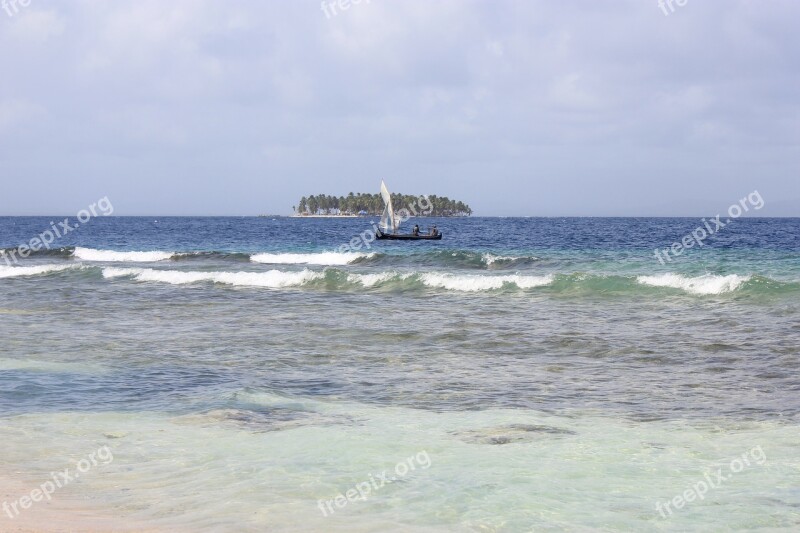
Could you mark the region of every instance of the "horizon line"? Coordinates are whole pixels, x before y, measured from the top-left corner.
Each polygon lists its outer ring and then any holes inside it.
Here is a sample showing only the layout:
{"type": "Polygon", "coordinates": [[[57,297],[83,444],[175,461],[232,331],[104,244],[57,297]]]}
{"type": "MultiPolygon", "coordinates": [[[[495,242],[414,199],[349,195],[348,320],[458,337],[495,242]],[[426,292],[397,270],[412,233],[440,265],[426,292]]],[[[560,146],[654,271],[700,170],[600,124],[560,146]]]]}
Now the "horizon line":
{"type": "MultiPolygon", "coordinates": [[[[110,214],[91,218],[151,218],[155,217],[168,218],[286,218],[312,220],[331,219],[363,219],[379,217],[379,215],[355,216],[340,217],[336,216],[304,216],[270,214],[266,215],[191,215],[145,214],[124,215],[110,214]]],[[[488,218],[624,218],[705,218],[713,215],[703,215],[483,215],[461,216],[412,216],[412,218],[434,218],[465,219],[488,218]]],[[[0,213],[0,218],[18,218],[33,217],[42,218],[72,217],[76,215],[51,214],[5,215],[0,213]]],[[[784,218],[800,218],[800,214],[794,215],[784,215],[756,216],[744,214],[736,218],[761,219],[784,218]]]]}

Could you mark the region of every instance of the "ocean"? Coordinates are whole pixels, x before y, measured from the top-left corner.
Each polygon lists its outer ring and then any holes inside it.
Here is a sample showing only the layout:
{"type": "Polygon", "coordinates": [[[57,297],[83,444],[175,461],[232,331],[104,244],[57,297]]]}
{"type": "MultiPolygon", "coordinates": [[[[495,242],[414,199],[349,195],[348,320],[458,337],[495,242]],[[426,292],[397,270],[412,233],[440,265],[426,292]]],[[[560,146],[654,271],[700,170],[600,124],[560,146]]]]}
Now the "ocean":
{"type": "Polygon", "coordinates": [[[424,232],[433,223],[445,235],[441,241],[371,241],[373,218],[271,218],[95,217],[24,258],[9,257],[14,248],[56,228],[62,217],[0,217],[0,324],[0,479],[13,479],[25,492],[5,490],[0,531],[11,530],[23,515],[74,500],[119,522],[158,531],[787,531],[800,529],[800,219],[737,218],[701,239],[684,238],[709,225],[698,218],[416,218],[424,232]],[[69,467],[81,476],[28,508],[10,506],[69,467]]]}

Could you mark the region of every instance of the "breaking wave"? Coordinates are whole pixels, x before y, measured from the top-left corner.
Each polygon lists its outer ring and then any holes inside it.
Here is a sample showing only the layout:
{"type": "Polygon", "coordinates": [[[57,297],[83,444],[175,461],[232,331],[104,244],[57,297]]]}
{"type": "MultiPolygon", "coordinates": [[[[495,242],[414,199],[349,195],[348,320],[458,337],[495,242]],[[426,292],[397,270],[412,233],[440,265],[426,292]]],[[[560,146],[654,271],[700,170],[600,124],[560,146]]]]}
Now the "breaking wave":
{"type": "Polygon", "coordinates": [[[373,257],[376,253],[360,253],[352,252],[348,253],[328,252],[302,254],[296,253],[261,253],[250,256],[251,261],[259,263],[272,264],[298,264],[321,265],[345,265],[353,263],[360,259],[373,257]]]}
{"type": "Polygon", "coordinates": [[[101,273],[104,279],[128,278],[137,281],[167,283],[177,285],[207,282],[237,286],[263,287],[267,288],[306,287],[321,290],[353,292],[368,290],[393,291],[412,291],[429,290],[462,293],[543,291],[548,294],[576,297],[596,295],[648,294],[654,298],[654,291],[680,293],[692,296],[714,296],[732,294],[755,296],[794,294],[800,292],[800,281],[781,281],[762,276],[733,274],[725,275],[708,274],[697,276],[668,273],[649,275],[627,275],[576,273],[547,273],[535,274],[516,272],[512,274],[490,273],[465,273],[399,269],[371,271],[359,271],[333,266],[318,268],[287,267],[262,271],[194,270],[140,267],[94,266],[81,263],[65,263],[28,266],[0,266],[0,279],[7,278],[42,276],[67,270],[81,271],[83,276],[96,276],[101,273]]]}
{"type": "Polygon", "coordinates": [[[47,274],[71,269],[75,268],[75,265],[66,264],[62,265],[49,265],[27,266],[0,266],[0,278],[9,278],[25,276],[34,276],[47,274]]]}
{"type": "Polygon", "coordinates": [[[139,281],[160,282],[179,285],[201,282],[211,282],[236,286],[246,286],[272,288],[282,288],[302,285],[312,280],[322,278],[325,274],[306,269],[298,272],[286,272],[275,270],[264,272],[208,272],[148,269],[140,268],[119,268],[109,267],[103,269],[103,277],[107,279],[122,277],[131,277],[139,281]]]}
{"type": "Polygon", "coordinates": [[[689,293],[702,295],[719,294],[735,291],[744,283],[750,280],[751,276],[742,276],[733,274],[724,276],[716,275],[705,275],[697,277],[686,277],[678,274],[669,273],[665,274],[642,276],[637,277],[637,281],[642,284],[657,287],[663,287],[679,289],[683,290],[689,293]]]}
{"type": "Polygon", "coordinates": [[[360,260],[359,263],[380,266],[406,266],[440,268],[448,269],[453,268],[476,270],[510,270],[530,267],[543,260],[539,257],[523,255],[519,256],[501,255],[461,250],[436,250],[421,253],[399,254],[374,253],[360,260]]]}
{"type": "Polygon", "coordinates": [[[495,290],[508,286],[515,286],[521,289],[529,289],[548,285],[554,281],[553,275],[537,276],[516,275],[496,276],[474,275],[463,275],[432,273],[420,274],[421,281],[429,287],[442,288],[449,290],[468,292],[495,290]]]}
{"type": "Polygon", "coordinates": [[[354,284],[359,284],[365,287],[373,287],[381,283],[393,280],[404,280],[410,278],[413,274],[409,273],[401,274],[394,272],[381,272],[383,273],[367,274],[348,274],[347,281],[354,284]]]}
{"type": "Polygon", "coordinates": [[[155,251],[126,251],[100,250],[80,247],[76,247],[73,252],[73,257],[84,261],[107,262],[156,262],[170,259],[174,254],[173,252],[155,251]]]}
{"type": "MultiPolygon", "coordinates": [[[[49,256],[93,262],[109,262],[148,263],[166,261],[216,260],[280,265],[287,264],[326,266],[369,265],[389,267],[396,266],[451,269],[455,268],[475,270],[513,270],[540,265],[543,260],[539,257],[522,255],[503,255],[461,250],[437,250],[408,254],[383,253],[374,251],[350,252],[327,251],[298,253],[292,252],[257,252],[200,250],[196,251],[176,251],[154,250],[124,251],[83,247],[78,246],[36,250],[27,252],[29,256],[49,256]]],[[[5,250],[9,254],[17,249],[10,248],[5,250]]]]}

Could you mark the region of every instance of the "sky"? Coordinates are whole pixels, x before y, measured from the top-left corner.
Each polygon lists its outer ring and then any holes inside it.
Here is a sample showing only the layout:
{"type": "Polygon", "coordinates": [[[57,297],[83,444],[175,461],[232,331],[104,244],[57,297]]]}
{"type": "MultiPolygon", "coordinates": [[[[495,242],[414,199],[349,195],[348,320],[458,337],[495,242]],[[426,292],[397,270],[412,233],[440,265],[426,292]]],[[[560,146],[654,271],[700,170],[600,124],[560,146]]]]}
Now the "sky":
{"type": "Polygon", "coordinates": [[[716,214],[757,189],[765,201],[762,216],[800,216],[800,2],[794,0],[651,0],[361,0],[251,0],[0,0],[0,215],[70,215],[107,196],[119,215],[234,215],[289,214],[302,195],[377,192],[382,178],[393,192],[447,196],[464,201],[480,216],[706,216],[716,214]]]}

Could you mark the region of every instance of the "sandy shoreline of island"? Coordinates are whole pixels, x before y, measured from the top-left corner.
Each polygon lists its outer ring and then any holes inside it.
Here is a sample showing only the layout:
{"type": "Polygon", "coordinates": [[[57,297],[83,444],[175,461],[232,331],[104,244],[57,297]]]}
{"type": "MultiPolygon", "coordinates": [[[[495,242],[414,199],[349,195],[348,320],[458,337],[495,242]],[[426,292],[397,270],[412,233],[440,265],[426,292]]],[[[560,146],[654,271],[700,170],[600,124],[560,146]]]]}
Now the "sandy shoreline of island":
{"type": "Polygon", "coordinates": [[[355,215],[327,214],[295,214],[290,216],[293,218],[368,218],[370,215],[355,215]]]}

